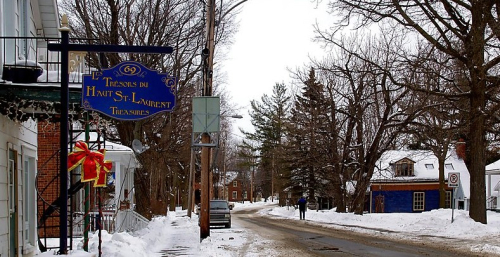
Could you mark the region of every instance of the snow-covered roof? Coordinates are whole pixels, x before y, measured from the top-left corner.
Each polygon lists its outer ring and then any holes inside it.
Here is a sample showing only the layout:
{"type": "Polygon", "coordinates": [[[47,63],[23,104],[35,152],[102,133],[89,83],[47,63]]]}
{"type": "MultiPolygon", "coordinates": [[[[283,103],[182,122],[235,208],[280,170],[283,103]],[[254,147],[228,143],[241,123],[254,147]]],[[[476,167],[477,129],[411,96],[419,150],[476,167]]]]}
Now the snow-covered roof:
{"type": "Polygon", "coordinates": [[[486,176],[486,184],[487,196],[496,195],[499,194],[494,192],[495,191],[500,191],[500,160],[497,161],[492,163],[486,166],[486,172],[485,170],[486,176]]]}
{"type": "Polygon", "coordinates": [[[226,171],[226,183],[228,184],[232,182],[232,181],[236,179],[239,173],[240,172],[234,171],[226,171]]]}
{"type": "MultiPolygon", "coordinates": [[[[139,167],[138,162],[132,149],[126,146],[108,141],[104,140],[104,144],[106,151],[105,159],[111,161],[118,162],[122,165],[129,168],[134,168],[139,167]]],[[[89,142],[95,142],[98,138],[98,134],[95,132],[90,132],[89,134],[90,138],[89,142]]],[[[75,139],[75,141],[81,140],[85,142],[85,133],[80,133],[75,139]]]]}
{"type": "MultiPolygon", "coordinates": [[[[376,164],[376,168],[372,177],[372,182],[380,182],[399,181],[397,182],[438,181],[439,179],[439,166],[437,157],[431,151],[425,150],[391,150],[385,152],[376,164]],[[395,176],[392,166],[395,163],[406,158],[414,162],[414,176],[395,176]]],[[[445,166],[444,173],[445,179],[447,179],[449,172],[459,172],[461,185],[464,191],[465,197],[469,198],[470,194],[470,175],[464,161],[457,156],[454,149],[451,149],[445,161],[445,166]]]]}
{"type": "Polygon", "coordinates": [[[489,174],[500,174],[500,160],[497,160],[497,161],[490,164],[486,166],[486,173],[489,174]]]}

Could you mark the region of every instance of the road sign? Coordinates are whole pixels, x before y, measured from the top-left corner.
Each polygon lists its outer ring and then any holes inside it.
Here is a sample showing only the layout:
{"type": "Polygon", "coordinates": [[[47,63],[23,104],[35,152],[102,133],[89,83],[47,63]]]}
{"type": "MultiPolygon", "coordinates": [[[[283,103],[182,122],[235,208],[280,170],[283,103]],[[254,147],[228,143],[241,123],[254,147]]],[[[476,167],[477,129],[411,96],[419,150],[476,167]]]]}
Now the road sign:
{"type": "Polygon", "coordinates": [[[448,186],[451,187],[459,187],[460,181],[460,173],[456,172],[452,172],[448,173],[448,186]]]}

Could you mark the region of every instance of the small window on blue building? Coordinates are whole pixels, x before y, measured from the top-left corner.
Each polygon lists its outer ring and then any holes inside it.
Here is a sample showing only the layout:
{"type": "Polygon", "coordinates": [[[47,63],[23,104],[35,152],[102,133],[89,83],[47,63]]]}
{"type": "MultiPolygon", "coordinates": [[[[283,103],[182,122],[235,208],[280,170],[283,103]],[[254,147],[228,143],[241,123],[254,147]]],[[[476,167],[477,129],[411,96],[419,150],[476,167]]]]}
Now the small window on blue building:
{"type": "Polygon", "coordinates": [[[424,211],[425,203],[425,192],[414,192],[413,195],[413,211],[424,211]]]}
{"type": "Polygon", "coordinates": [[[434,165],[432,164],[425,164],[425,167],[430,170],[433,169],[434,169],[434,165]]]}
{"type": "Polygon", "coordinates": [[[454,168],[452,164],[450,163],[446,164],[445,163],[445,168],[450,170],[454,170],[454,168]]]}
{"type": "Polygon", "coordinates": [[[399,161],[395,164],[395,175],[398,176],[414,176],[414,162],[408,159],[404,159],[399,161]]]}

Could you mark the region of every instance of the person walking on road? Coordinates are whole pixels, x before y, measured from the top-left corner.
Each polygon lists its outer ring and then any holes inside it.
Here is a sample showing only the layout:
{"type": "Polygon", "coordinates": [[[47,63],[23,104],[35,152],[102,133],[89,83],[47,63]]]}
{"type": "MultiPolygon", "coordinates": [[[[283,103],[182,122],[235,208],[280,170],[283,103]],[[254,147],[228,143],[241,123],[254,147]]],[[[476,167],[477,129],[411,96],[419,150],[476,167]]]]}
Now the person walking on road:
{"type": "Polygon", "coordinates": [[[298,200],[297,205],[299,206],[300,220],[305,220],[305,214],[307,201],[306,200],[304,197],[302,197],[298,200]]]}

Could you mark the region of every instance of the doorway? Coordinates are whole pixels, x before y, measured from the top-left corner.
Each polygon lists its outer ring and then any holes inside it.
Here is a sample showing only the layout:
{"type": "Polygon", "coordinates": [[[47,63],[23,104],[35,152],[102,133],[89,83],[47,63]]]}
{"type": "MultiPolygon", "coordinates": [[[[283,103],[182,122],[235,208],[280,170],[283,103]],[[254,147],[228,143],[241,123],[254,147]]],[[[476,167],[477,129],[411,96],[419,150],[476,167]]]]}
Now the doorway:
{"type": "Polygon", "coordinates": [[[18,235],[18,210],[17,206],[18,196],[18,185],[17,152],[9,147],[8,156],[8,186],[9,216],[9,256],[13,257],[17,257],[18,235]]]}
{"type": "Polygon", "coordinates": [[[375,213],[384,213],[385,209],[384,211],[385,200],[383,195],[379,195],[375,197],[375,213]]]}

